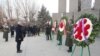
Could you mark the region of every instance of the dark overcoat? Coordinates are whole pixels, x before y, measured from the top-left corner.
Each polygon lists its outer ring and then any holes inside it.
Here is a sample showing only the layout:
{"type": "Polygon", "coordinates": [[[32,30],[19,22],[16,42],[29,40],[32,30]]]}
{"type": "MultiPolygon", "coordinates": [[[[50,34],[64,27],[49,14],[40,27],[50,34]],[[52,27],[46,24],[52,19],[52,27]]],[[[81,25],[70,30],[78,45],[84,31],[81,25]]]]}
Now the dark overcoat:
{"type": "Polygon", "coordinates": [[[73,37],[72,36],[73,30],[71,25],[67,26],[68,30],[67,28],[67,33],[66,38],[65,45],[69,47],[73,46],[73,37]]]}
{"type": "Polygon", "coordinates": [[[49,25],[47,25],[46,30],[46,35],[50,35],[51,33],[51,26],[49,25]]]}
{"type": "Polygon", "coordinates": [[[17,25],[16,28],[16,42],[23,41],[23,36],[24,38],[23,34],[22,27],[21,25],[17,25]]]}
{"type": "Polygon", "coordinates": [[[9,28],[4,28],[3,31],[3,38],[6,38],[4,39],[8,38],[9,28]]]}

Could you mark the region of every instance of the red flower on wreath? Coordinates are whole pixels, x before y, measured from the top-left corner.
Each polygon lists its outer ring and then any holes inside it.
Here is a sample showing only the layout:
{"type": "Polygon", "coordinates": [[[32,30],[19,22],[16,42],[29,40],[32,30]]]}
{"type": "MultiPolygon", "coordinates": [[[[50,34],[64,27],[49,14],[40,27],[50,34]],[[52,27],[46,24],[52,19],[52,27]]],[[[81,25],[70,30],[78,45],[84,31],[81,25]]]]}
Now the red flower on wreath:
{"type": "Polygon", "coordinates": [[[88,20],[90,19],[84,18],[80,20],[74,25],[74,38],[80,41],[82,41],[88,38],[90,34],[91,30],[91,22],[88,20]],[[90,30],[90,31],[89,32],[89,30],[90,30]]]}
{"type": "Polygon", "coordinates": [[[61,20],[60,24],[59,22],[59,29],[62,33],[63,30],[64,32],[65,26],[64,20],[61,20]]]}

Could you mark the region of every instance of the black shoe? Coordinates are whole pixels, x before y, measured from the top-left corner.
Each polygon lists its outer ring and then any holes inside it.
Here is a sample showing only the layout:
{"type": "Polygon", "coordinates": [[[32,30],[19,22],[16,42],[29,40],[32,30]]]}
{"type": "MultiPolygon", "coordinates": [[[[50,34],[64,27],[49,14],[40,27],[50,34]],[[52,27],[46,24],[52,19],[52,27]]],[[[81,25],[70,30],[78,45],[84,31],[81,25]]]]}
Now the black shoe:
{"type": "Polygon", "coordinates": [[[21,52],[23,51],[21,50],[20,50],[21,52]]]}
{"type": "Polygon", "coordinates": [[[58,43],[58,45],[63,45],[60,43],[58,43]]]}
{"type": "Polygon", "coordinates": [[[68,52],[72,52],[72,50],[67,50],[68,52]]]}
{"type": "Polygon", "coordinates": [[[5,42],[8,42],[8,40],[5,40],[5,42]]]}
{"type": "Polygon", "coordinates": [[[13,38],[15,36],[13,35],[10,37],[13,38]]]}
{"type": "Polygon", "coordinates": [[[52,40],[51,38],[50,40],[52,40]]]}
{"type": "Polygon", "coordinates": [[[20,51],[17,51],[17,53],[22,53],[22,50],[18,50],[20,51]]]}

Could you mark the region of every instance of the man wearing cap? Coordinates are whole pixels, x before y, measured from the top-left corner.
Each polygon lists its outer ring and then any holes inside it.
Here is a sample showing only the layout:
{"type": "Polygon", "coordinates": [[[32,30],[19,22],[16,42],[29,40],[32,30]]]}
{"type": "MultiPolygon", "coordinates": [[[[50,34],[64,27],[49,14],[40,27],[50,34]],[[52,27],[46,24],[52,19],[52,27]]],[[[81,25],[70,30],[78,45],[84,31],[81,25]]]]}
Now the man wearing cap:
{"type": "Polygon", "coordinates": [[[22,53],[22,50],[20,50],[21,43],[23,40],[23,34],[22,27],[22,23],[20,22],[19,21],[16,27],[16,36],[17,48],[17,53],[22,53]]]}

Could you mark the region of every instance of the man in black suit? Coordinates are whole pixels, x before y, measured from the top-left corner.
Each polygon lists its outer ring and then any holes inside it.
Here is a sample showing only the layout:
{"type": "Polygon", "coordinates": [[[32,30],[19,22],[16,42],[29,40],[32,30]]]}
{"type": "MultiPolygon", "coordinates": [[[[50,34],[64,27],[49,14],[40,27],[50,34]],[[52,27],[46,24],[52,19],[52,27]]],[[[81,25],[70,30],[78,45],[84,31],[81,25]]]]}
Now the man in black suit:
{"type": "Polygon", "coordinates": [[[16,36],[17,48],[17,53],[21,53],[23,51],[21,50],[20,49],[21,43],[23,40],[23,35],[22,26],[21,22],[18,22],[17,26],[16,27],[16,36]]]}
{"type": "Polygon", "coordinates": [[[14,26],[12,24],[10,27],[11,33],[11,37],[14,37],[14,26]]]}
{"type": "Polygon", "coordinates": [[[46,27],[46,32],[47,40],[50,40],[48,39],[52,40],[51,35],[51,25],[48,24],[46,27]]]}

